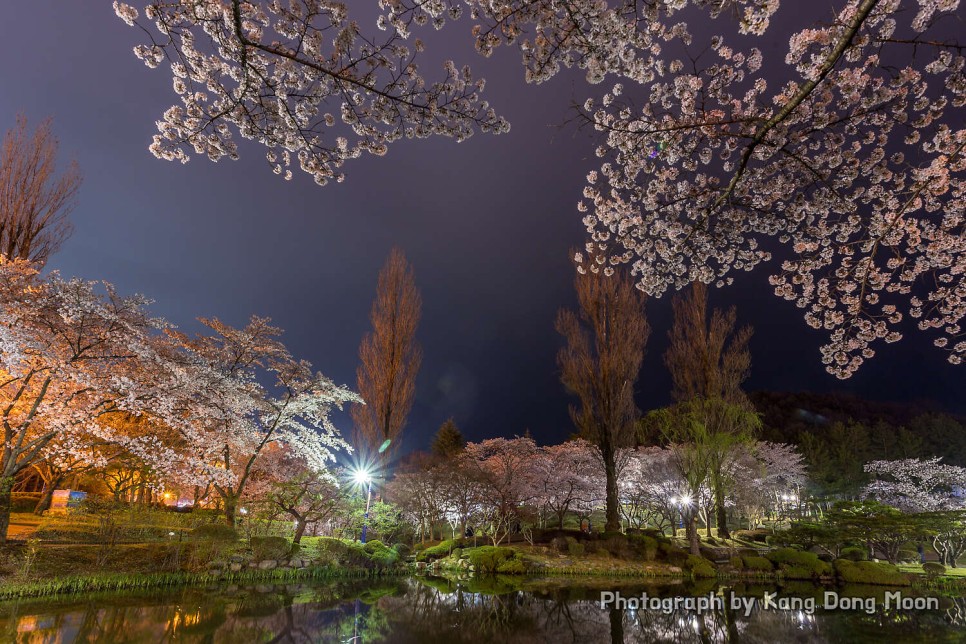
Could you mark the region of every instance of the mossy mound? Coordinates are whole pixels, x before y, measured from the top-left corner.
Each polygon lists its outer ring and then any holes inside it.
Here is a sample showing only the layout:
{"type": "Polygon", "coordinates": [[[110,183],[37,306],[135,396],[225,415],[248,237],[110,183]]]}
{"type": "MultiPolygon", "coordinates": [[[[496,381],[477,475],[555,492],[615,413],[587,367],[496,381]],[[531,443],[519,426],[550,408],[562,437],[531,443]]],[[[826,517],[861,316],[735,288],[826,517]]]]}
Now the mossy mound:
{"type": "Polygon", "coordinates": [[[882,562],[858,561],[851,561],[844,559],[837,559],[834,563],[834,568],[837,575],[843,582],[850,583],[879,585],[902,586],[910,585],[910,579],[895,566],[882,562]]]}

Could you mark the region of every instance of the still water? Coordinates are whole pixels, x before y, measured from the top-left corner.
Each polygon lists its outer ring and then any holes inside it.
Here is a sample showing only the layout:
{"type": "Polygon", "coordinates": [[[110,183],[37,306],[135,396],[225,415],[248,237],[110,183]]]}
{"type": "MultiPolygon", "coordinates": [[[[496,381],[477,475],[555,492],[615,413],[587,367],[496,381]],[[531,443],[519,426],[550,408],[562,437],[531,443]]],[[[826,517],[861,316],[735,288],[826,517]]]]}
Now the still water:
{"type": "Polygon", "coordinates": [[[280,585],[222,586],[155,593],[102,594],[60,601],[0,602],[0,642],[40,644],[83,642],[125,643],[184,642],[243,644],[260,642],[403,643],[515,643],[718,642],[755,643],[966,642],[966,598],[915,599],[905,592],[905,608],[896,605],[897,596],[886,597],[888,589],[864,587],[829,589],[798,583],[782,587],[671,583],[642,585],[616,579],[552,580],[497,578],[456,581],[434,578],[367,581],[363,583],[320,582],[280,585]],[[605,599],[615,598],[609,606],[601,607],[602,591],[605,599]]]}

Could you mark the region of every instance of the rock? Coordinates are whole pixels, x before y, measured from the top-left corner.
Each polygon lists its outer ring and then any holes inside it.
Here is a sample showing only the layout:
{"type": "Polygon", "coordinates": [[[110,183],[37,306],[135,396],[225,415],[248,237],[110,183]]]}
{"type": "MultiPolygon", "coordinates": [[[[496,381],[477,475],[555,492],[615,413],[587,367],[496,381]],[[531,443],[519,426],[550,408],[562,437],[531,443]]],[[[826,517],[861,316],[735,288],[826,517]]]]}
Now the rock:
{"type": "Polygon", "coordinates": [[[238,554],[234,554],[230,556],[229,561],[233,563],[244,563],[246,559],[245,558],[244,556],[238,554]]]}
{"type": "Polygon", "coordinates": [[[289,567],[294,568],[303,568],[307,565],[305,563],[302,559],[294,558],[289,561],[289,567]]]}
{"type": "Polygon", "coordinates": [[[423,572],[426,570],[427,566],[426,562],[416,562],[415,567],[418,572],[423,572]]]}
{"type": "Polygon", "coordinates": [[[263,570],[273,570],[278,566],[278,562],[275,560],[270,559],[261,561],[257,565],[258,569],[263,570]]]}
{"type": "Polygon", "coordinates": [[[265,594],[270,593],[274,591],[274,587],[272,585],[261,584],[254,586],[254,590],[259,593],[265,594]]]}
{"type": "Polygon", "coordinates": [[[243,568],[243,564],[239,562],[232,562],[229,566],[229,570],[232,572],[240,572],[243,568]]]}

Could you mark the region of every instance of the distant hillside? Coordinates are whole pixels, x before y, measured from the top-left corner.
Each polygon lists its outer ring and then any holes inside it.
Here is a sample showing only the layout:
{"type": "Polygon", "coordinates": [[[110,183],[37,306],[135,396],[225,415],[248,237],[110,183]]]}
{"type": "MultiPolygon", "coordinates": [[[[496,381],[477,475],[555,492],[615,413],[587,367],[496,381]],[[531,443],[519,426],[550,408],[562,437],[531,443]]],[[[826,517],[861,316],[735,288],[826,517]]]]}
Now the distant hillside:
{"type": "Polygon", "coordinates": [[[870,401],[846,394],[755,392],[749,395],[763,419],[762,439],[797,444],[808,461],[811,477],[821,492],[837,494],[854,494],[867,480],[861,466],[870,461],[940,456],[949,464],[966,466],[966,418],[946,413],[929,403],[909,404],[870,401]]]}
{"type": "Polygon", "coordinates": [[[935,404],[927,402],[908,404],[867,400],[847,393],[776,392],[758,391],[749,395],[760,414],[766,428],[776,428],[784,435],[794,434],[794,429],[808,431],[814,427],[836,422],[847,423],[851,421],[867,425],[884,423],[897,427],[911,425],[916,418],[928,415],[946,415],[960,422],[966,422],[965,418],[947,414],[935,404]]]}

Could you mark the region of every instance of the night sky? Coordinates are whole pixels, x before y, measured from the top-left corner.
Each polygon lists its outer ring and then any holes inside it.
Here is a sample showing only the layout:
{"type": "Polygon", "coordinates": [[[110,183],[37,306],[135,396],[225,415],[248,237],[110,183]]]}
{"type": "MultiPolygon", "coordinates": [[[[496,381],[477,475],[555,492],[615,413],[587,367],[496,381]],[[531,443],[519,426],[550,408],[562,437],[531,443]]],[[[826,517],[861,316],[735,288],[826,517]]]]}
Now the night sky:
{"type": "MultiPolygon", "coordinates": [[[[244,143],[241,161],[214,164],[196,156],[186,165],[156,160],[147,150],[157,117],[174,101],[168,69],[148,70],[130,51],[142,35],[116,18],[109,2],[29,1],[4,6],[0,44],[0,128],[7,130],[21,111],[33,122],[52,115],[63,159],[76,158],[85,177],[74,219],[75,233],[48,265],[66,275],[111,281],[124,293],[141,292],[155,299],[154,311],[185,330],[195,330],[194,317],[209,316],[242,326],[251,314],[268,316],[284,329],[290,349],[336,381],[354,385],[358,343],[366,329],[378,271],[393,244],[402,247],[414,267],[425,306],[418,336],[425,353],[404,449],[423,448],[443,420],[452,415],[469,440],[531,432],[540,444],[563,440],[573,431],[554,359],[561,342],[552,326],[557,308],[573,305],[568,249],[583,242],[583,227],[575,207],[587,172],[597,166],[590,134],[561,126],[571,116],[570,105],[588,95],[580,73],[562,74],[544,86],[526,86],[516,50],[502,49],[489,61],[473,53],[468,22],[451,25],[428,43],[488,79],[486,95],[512,123],[511,133],[497,137],[478,135],[461,144],[442,138],[397,143],[384,158],[364,158],[345,165],[346,183],[319,188],[300,170],[289,183],[271,173],[262,148],[244,143]]],[[[753,370],[747,389],[845,391],[878,400],[931,401],[950,411],[966,413],[966,368],[951,366],[927,338],[913,331],[899,344],[876,347],[879,354],[846,383],[825,373],[819,360],[820,334],[808,328],[794,305],[772,296],[766,268],[736,276],[735,286],[711,293],[713,305],[737,305],[740,322],[754,325],[753,370]]],[[[670,381],[662,362],[671,305],[667,297],[648,303],[652,334],[638,388],[639,405],[646,410],[667,403],[670,381]]],[[[347,413],[336,424],[348,431],[347,413]]]]}

